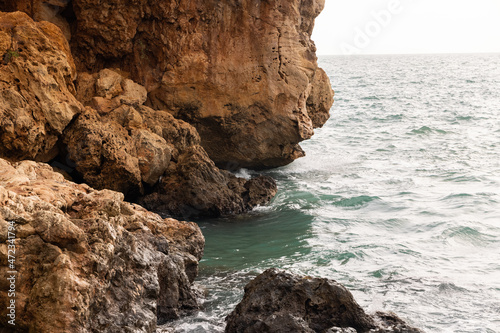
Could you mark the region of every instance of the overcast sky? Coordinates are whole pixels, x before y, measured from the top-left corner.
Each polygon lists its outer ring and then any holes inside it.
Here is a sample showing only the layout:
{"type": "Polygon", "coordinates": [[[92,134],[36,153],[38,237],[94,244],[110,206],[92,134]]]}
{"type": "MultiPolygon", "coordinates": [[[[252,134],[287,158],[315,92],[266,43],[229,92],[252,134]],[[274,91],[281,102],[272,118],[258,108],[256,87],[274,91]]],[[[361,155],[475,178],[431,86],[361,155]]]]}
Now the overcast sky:
{"type": "Polygon", "coordinates": [[[411,53],[461,53],[500,52],[500,0],[326,0],[325,8],[316,21],[313,39],[316,43],[319,55],[336,54],[388,54],[411,53]]]}

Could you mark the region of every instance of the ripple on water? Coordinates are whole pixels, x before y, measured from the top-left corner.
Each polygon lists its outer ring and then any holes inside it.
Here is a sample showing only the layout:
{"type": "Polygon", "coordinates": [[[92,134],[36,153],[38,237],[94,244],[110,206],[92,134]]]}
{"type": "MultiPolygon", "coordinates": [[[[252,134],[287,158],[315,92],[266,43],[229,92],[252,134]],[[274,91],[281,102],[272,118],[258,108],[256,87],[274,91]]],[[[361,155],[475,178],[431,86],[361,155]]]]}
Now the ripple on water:
{"type": "Polygon", "coordinates": [[[466,226],[459,226],[450,228],[442,232],[442,238],[446,241],[453,241],[461,244],[468,245],[477,246],[479,247],[488,245],[495,240],[492,236],[481,232],[475,228],[466,226]]]}
{"type": "Polygon", "coordinates": [[[344,198],[337,201],[331,202],[334,206],[346,208],[351,209],[358,209],[364,206],[365,206],[371,202],[376,200],[380,200],[380,198],[376,196],[372,196],[363,195],[349,198],[344,198]]]}
{"type": "Polygon", "coordinates": [[[428,135],[434,133],[443,134],[447,134],[448,132],[444,130],[438,129],[434,129],[430,127],[426,126],[423,126],[417,129],[414,129],[407,133],[407,134],[412,135],[428,135]]]}

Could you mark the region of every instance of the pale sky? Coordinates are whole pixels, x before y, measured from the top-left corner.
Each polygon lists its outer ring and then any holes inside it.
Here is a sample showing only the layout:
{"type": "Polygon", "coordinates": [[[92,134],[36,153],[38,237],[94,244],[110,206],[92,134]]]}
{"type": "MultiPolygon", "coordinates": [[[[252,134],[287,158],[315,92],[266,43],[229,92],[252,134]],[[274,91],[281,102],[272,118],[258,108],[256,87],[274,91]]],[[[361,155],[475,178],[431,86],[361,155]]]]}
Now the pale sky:
{"type": "Polygon", "coordinates": [[[341,54],[385,54],[416,53],[469,53],[500,52],[500,0],[326,0],[325,9],[316,20],[313,38],[318,49],[318,55],[341,54]]]}

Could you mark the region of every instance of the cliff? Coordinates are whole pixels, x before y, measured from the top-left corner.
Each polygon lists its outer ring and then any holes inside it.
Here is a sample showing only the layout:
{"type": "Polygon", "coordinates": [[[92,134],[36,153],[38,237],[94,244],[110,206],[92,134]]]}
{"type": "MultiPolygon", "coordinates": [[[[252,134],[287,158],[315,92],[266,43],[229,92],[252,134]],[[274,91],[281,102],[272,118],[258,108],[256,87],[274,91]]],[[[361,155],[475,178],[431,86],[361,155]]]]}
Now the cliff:
{"type": "Polygon", "coordinates": [[[317,64],[314,45],[310,38],[314,20],[323,7],[324,1],[253,1],[138,1],[131,9],[128,1],[113,1],[104,8],[95,6],[93,1],[79,0],[74,2],[74,10],[77,17],[72,44],[77,53],[77,63],[81,69],[94,71],[107,66],[116,66],[130,73],[131,77],[148,88],[148,105],[156,109],[167,109],[175,116],[194,125],[200,134],[202,145],[215,163],[225,168],[264,168],[284,165],[303,155],[299,142],[312,136],[314,127],[321,126],[328,118],[332,97],[329,80],[317,64]]]}
{"type": "Polygon", "coordinates": [[[48,20],[59,26],[71,40],[71,47],[79,72],[96,73],[105,68],[118,68],[134,81],[146,87],[148,94],[147,105],[157,110],[165,110],[196,127],[201,137],[201,144],[216,165],[231,169],[240,167],[265,168],[287,164],[304,154],[298,143],[312,136],[314,127],[320,127],[328,119],[333,95],[328,78],[317,65],[314,43],[310,40],[315,18],[324,7],[324,0],[262,1],[185,1],[113,0],[102,3],[92,0],[54,1],[40,0],[24,1],[3,5],[3,9],[24,11],[38,20],[48,20]]]}
{"type": "Polygon", "coordinates": [[[51,163],[63,169],[74,178],[98,189],[110,189],[122,192],[131,200],[138,200],[148,207],[162,213],[187,218],[195,216],[217,216],[241,213],[269,201],[276,194],[276,183],[266,176],[250,180],[239,179],[228,172],[217,168],[202,147],[199,134],[193,126],[172,116],[170,110],[156,110],[144,105],[148,98],[147,89],[129,78],[129,74],[119,69],[103,69],[96,73],[77,72],[68,42],[57,27],[47,22],[35,22],[22,12],[0,13],[0,53],[4,55],[0,71],[0,94],[0,138],[3,144],[0,148],[0,156],[13,161],[29,159],[51,163]]]}
{"type": "Polygon", "coordinates": [[[274,179],[263,176],[243,180],[229,172],[240,167],[260,169],[284,165],[305,154],[298,143],[313,136],[313,130],[327,121],[334,96],[327,76],[317,65],[314,43],[310,40],[314,21],[324,5],[324,0],[225,1],[75,0],[0,0],[0,196],[1,326],[6,327],[8,257],[7,232],[12,227],[19,252],[17,259],[17,330],[35,332],[154,332],[157,321],[168,321],[199,307],[192,286],[203,250],[204,239],[196,224],[163,218],[142,208],[185,219],[202,216],[214,217],[242,213],[269,202],[278,191],[274,179]],[[125,198],[143,206],[127,203],[125,198]]]}

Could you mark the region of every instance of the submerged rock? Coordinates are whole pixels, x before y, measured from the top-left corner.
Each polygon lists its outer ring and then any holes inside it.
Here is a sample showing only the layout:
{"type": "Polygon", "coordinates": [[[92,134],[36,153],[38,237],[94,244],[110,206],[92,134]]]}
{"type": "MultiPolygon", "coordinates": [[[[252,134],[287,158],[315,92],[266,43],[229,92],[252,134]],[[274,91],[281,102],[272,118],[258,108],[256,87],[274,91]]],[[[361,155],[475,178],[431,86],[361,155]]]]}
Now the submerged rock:
{"type": "Polygon", "coordinates": [[[227,323],[226,332],[231,333],[243,332],[248,333],[259,333],[264,332],[281,333],[346,332],[374,332],[423,333],[421,331],[408,325],[394,314],[380,312],[373,316],[366,314],[362,308],[357,304],[352,295],[345,287],[335,281],[326,279],[296,276],[277,269],[269,269],[250,282],[245,288],[245,294],[243,299],[226,319],[227,323]]]}
{"type": "Polygon", "coordinates": [[[123,201],[123,194],[107,190],[97,191],[86,185],[78,185],[65,180],[62,175],[54,172],[49,165],[28,161],[10,163],[0,158],[0,260],[2,264],[0,270],[0,328],[12,328],[7,322],[6,312],[9,301],[7,279],[9,269],[7,265],[7,230],[10,224],[14,226],[16,253],[16,330],[24,331],[55,333],[60,332],[155,332],[156,323],[178,318],[182,314],[198,308],[196,295],[192,288],[193,281],[197,274],[197,265],[203,253],[204,239],[197,224],[162,218],[140,207],[123,201]]]}

